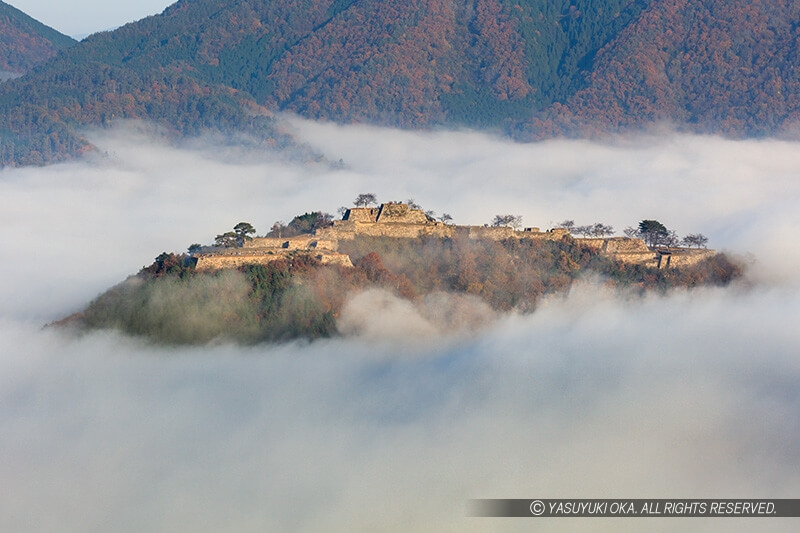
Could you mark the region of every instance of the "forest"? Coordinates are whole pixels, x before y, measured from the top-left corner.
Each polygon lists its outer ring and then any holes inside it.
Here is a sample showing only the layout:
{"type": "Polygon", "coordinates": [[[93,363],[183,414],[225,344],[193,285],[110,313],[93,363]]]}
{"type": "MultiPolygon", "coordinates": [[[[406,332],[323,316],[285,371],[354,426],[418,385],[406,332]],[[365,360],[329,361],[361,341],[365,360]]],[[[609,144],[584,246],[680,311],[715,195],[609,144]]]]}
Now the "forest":
{"type": "Polygon", "coordinates": [[[503,132],[523,141],[559,136],[596,136],[665,121],[682,130],[739,137],[788,134],[800,114],[800,4],[786,0],[750,4],[694,0],[557,0],[478,0],[472,2],[313,0],[201,0],[176,3],[159,15],[91,36],[32,68],[24,77],[0,84],[0,166],[42,164],[77,156],[94,149],[78,131],[88,125],[106,127],[121,119],[147,119],[180,137],[207,131],[252,133],[271,145],[287,144],[274,126],[273,113],[287,110],[308,118],[415,128],[470,126],[503,132]]]}
{"type": "Polygon", "coordinates": [[[26,72],[36,64],[46,60],[55,55],[60,50],[76,44],[75,40],[39,22],[10,5],[0,1],[0,70],[20,74],[26,72]]]}

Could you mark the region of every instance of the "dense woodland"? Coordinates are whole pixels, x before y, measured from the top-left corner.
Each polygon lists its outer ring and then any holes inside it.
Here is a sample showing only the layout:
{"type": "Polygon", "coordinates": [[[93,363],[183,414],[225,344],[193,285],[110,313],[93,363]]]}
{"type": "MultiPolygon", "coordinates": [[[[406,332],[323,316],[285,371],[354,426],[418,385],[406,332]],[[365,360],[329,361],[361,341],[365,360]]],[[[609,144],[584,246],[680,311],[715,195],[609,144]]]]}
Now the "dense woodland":
{"type": "Polygon", "coordinates": [[[55,30],[40,23],[12,6],[0,1],[0,71],[19,73],[27,72],[34,65],[52,57],[61,49],[74,45],[77,41],[55,30]]]}
{"type": "Polygon", "coordinates": [[[337,336],[337,319],[346,301],[361,290],[378,286],[412,302],[429,295],[442,292],[477,296],[497,312],[533,312],[544,296],[566,292],[578,279],[592,279],[608,288],[635,292],[666,291],[672,288],[727,284],[741,276],[741,266],[720,254],[692,267],[659,270],[638,265],[627,265],[606,257],[570,238],[554,241],[511,238],[501,242],[463,238],[444,239],[436,238],[405,239],[362,237],[340,244],[340,250],[353,257],[354,268],[320,264],[303,252],[266,264],[212,272],[196,272],[191,256],[164,253],[137,275],[97,298],[87,309],[64,322],[83,328],[112,328],[159,343],[182,344],[203,344],[217,339],[248,343],[337,336]]]}
{"type": "Polygon", "coordinates": [[[83,125],[106,125],[122,118],[145,118],[161,124],[176,134],[189,135],[208,129],[255,132],[269,140],[275,136],[269,117],[273,111],[289,110],[307,117],[347,122],[358,121],[413,128],[466,124],[508,132],[522,140],[557,135],[592,135],[666,120],[686,130],[735,135],[766,135],[789,131],[800,115],[800,4],[786,0],[743,3],[718,0],[451,0],[181,0],[158,15],[89,38],[33,69],[26,77],[0,84],[0,165],[37,164],[73,156],[92,148],[75,131],[83,125]]]}

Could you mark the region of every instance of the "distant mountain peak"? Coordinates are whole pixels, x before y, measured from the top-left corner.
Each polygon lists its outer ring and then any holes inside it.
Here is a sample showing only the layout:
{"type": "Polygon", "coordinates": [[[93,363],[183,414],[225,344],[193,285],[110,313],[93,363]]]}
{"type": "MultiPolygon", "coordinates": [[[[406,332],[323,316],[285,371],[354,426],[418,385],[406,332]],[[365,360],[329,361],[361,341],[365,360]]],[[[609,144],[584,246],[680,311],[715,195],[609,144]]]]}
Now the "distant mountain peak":
{"type": "Polygon", "coordinates": [[[22,73],[27,71],[36,64],[41,62],[55,55],[58,50],[75,44],[75,40],[37,21],[10,5],[0,1],[0,70],[15,73],[22,73]]]}

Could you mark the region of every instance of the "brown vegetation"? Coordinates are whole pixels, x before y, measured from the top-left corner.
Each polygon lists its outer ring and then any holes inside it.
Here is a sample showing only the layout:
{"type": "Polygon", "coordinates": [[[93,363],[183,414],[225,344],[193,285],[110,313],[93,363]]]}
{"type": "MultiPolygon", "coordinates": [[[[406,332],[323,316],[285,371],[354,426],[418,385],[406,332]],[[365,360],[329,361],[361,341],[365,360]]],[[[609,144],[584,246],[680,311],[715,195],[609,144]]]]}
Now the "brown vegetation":
{"type": "Polygon", "coordinates": [[[741,275],[742,267],[721,254],[685,267],[658,269],[639,264],[626,264],[600,254],[599,250],[568,237],[558,240],[511,238],[502,241],[471,239],[467,237],[403,239],[361,236],[341,243],[341,249],[354,258],[353,267],[323,264],[301,251],[264,264],[252,264],[216,271],[197,271],[190,257],[164,253],[137,275],[99,297],[84,311],[67,322],[90,328],[113,328],[158,342],[201,344],[220,337],[247,343],[331,336],[337,333],[336,320],[349,298],[368,288],[381,288],[412,302],[440,292],[477,296],[497,312],[533,312],[544,295],[566,292],[576,280],[598,278],[606,287],[629,291],[666,290],[672,288],[727,284],[741,275]]]}

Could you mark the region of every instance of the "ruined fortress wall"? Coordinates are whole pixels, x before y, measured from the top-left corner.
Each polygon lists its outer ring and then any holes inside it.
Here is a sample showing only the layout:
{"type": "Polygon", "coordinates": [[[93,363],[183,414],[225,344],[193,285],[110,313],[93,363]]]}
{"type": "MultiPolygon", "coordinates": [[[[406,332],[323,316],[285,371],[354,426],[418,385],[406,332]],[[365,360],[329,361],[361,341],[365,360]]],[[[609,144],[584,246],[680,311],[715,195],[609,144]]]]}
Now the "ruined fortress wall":
{"type": "Polygon", "coordinates": [[[318,243],[320,240],[316,235],[300,235],[284,240],[283,247],[290,250],[299,250],[316,248],[318,243]]]}
{"type": "Polygon", "coordinates": [[[610,254],[605,254],[615,259],[627,264],[639,264],[650,267],[658,267],[658,257],[656,253],[651,251],[646,252],[625,252],[610,254]]]}
{"type": "Polygon", "coordinates": [[[493,226],[463,226],[459,228],[466,228],[469,238],[476,239],[502,240],[514,237],[522,239],[535,239],[560,240],[565,236],[570,235],[568,231],[562,228],[552,229],[542,233],[538,228],[528,228],[523,231],[517,231],[510,227],[504,226],[497,227],[493,226]]]}
{"type": "Polygon", "coordinates": [[[288,250],[309,249],[317,249],[336,250],[338,247],[335,237],[325,239],[321,238],[316,235],[300,235],[295,237],[285,238],[255,238],[245,243],[242,249],[247,251],[264,250],[273,250],[284,249],[288,250]]]}
{"type": "Polygon", "coordinates": [[[332,264],[348,267],[353,267],[351,259],[347,254],[335,253],[321,253],[314,256],[323,265],[332,264]]]}
{"type": "Polygon", "coordinates": [[[593,250],[600,251],[604,249],[607,239],[603,238],[580,238],[575,240],[580,244],[586,246],[593,249],[593,250]]]}
{"type": "MultiPolygon", "coordinates": [[[[197,260],[196,269],[202,271],[237,268],[244,265],[261,264],[265,265],[277,260],[290,257],[293,254],[287,250],[285,251],[267,252],[263,250],[259,253],[239,253],[203,254],[196,256],[197,260]]],[[[308,254],[317,259],[322,264],[334,264],[351,267],[353,266],[349,256],[345,254],[325,250],[321,250],[320,252],[308,254]]]]}
{"type": "Polygon", "coordinates": [[[512,227],[476,226],[468,226],[468,238],[475,239],[502,240],[515,236],[515,232],[512,227]]]}
{"type": "Polygon", "coordinates": [[[379,208],[350,208],[345,213],[343,220],[346,221],[367,223],[369,222],[376,223],[378,215],[379,208]]]}
{"type": "Polygon", "coordinates": [[[407,238],[417,238],[423,236],[449,237],[453,235],[454,230],[449,226],[442,224],[412,224],[387,223],[383,224],[356,224],[353,234],[360,235],[378,237],[407,238]]]}
{"type": "MultiPolygon", "coordinates": [[[[641,264],[645,266],[664,269],[665,268],[670,268],[692,266],[706,259],[716,255],[716,251],[704,249],[702,250],[678,249],[670,252],[652,251],[645,246],[646,251],[614,251],[608,250],[603,253],[628,264],[641,264]]],[[[639,240],[637,239],[630,239],[633,241],[639,240]]]]}
{"type": "Polygon", "coordinates": [[[650,253],[651,251],[642,239],[623,237],[613,237],[606,240],[605,252],[612,253],[650,253]]]}
{"type": "Polygon", "coordinates": [[[256,237],[244,243],[243,248],[279,248],[283,247],[283,244],[287,239],[264,237],[256,237]]]}
{"type": "MultiPolygon", "coordinates": [[[[510,227],[470,226],[452,226],[430,220],[422,211],[401,203],[388,203],[376,208],[352,208],[346,211],[343,220],[334,221],[331,227],[317,229],[314,235],[303,235],[287,238],[255,238],[245,243],[243,247],[196,255],[198,270],[232,268],[247,264],[265,264],[293,253],[304,250],[324,264],[352,265],[349,256],[336,252],[339,240],[352,240],[358,235],[377,237],[404,238],[413,239],[425,236],[451,238],[457,235],[466,236],[471,239],[502,240],[510,238],[558,240],[571,235],[566,228],[556,228],[543,232],[533,227],[519,232],[510,227]]],[[[576,241],[603,254],[624,262],[661,268],[692,265],[716,254],[711,250],[676,249],[671,253],[654,251],[647,247],[643,240],[625,237],[581,238],[576,241]]]]}
{"type": "Polygon", "coordinates": [[[319,239],[332,240],[351,240],[354,238],[356,229],[356,223],[352,221],[343,221],[334,221],[333,226],[316,230],[315,234],[319,239]]]}
{"type": "MultiPolygon", "coordinates": [[[[692,266],[717,254],[714,250],[702,249],[682,249],[684,250],[675,251],[671,254],[670,254],[669,267],[683,267],[692,266]]],[[[662,269],[665,265],[665,262],[662,258],[662,269]]]]}
{"type": "Polygon", "coordinates": [[[313,244],[312,242],[312,247],[317,250],[325,250],[334,251],[338,250],[338,241],[333,239],[317,239],[313,244]]]}
{"type": "Polygon", "coordinates": [[[277,253],[275,254],[265,254],[243,254],[239,255],[207,254],[203,254],[196,256],[197,260],[196,268],[198,271],[237,268],[244,265],[253,264],[266,264],[279,259],[285,258],[286,254],[277,253]]]}
{"type": "Polygon", "coordinates": [[[377,218],[377,223],[385,223],[389,222],[409,224],[429,224],[427,216],[419,209],[412,209],[406,204],[399,203],[393,204],[390,203],[381,205],[377,218]]]}
{"type": "Polygon", "coordinates": [[[557,228],[551,229],[545,232],[538,231],[538,228],[527,228],[523,231],[515,231],[514,236],[524,239],[560,240],[566,236],[569,236],[569,231],[562,228],[557,228]]]}
{"type": "Polygon", "coordinates": [[[560,240],[566,237],[571,237],[569,230],[565,228],[554,228],[547,230],[546,235],[548,235],[550,239],[555,240],[560,240]]]}
{"type": "Polygon", "coordinates": [[[653,255],[654,251],[650,250],[642,239],[623,237],[611,237],[609,238],[582,238],[576,239],[579,243],[598,251],[610,254],[637,253],[653,255]]]}
{"type": "Polygon", "coordinates": [[[576,239],[580,244],[591,248],[598,252],[628,264],[639,264],[651,267],[658,267],[658,254],[647,247],[643,240],[639,239],[624,237],[611,237],[609,238],[582,238],[576,239]]]}
{"type": "Polygon", "coordinates": [[[323,235],[327,232],[332,231],[352,231],[355,226],[355,222],[348,220],[333,220],[332,226],[324,228],[317,229],[316,232],[317,235],[323,235]]]}

